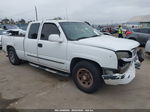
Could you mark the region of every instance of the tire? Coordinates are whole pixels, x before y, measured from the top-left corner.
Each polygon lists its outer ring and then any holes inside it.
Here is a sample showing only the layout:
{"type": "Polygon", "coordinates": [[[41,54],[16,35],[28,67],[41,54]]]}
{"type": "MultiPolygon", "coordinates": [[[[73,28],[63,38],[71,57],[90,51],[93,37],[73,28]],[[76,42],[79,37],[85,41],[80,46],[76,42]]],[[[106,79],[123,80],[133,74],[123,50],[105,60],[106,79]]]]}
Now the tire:
{"type": "Polygon", "coordinates": [[[103,82],[103,80],[101,76],[101,72],[99,67],[97,67],[94,63],[86,61],[82,61],[78,63],[77,63],[73,69],[72,74],[73,80],[77,87],[82,91],[86,93],[93,93],[97,91],[101,86],[102,88],[103,82]]]}
{"type": "Polygon", "coordinates": [[[18,57],[14,48],[10,47],[8,50],[8,57],[11,64],[16,65],[20,65],[21,63],[21,61],[18,57]]]}
{"type": "Polygon", "coordinates": [[[144,60],[144,56],[145,58],[143,50],[141,48],[137,53],[138,57],[140,62],[143,62],[144,60]]]}

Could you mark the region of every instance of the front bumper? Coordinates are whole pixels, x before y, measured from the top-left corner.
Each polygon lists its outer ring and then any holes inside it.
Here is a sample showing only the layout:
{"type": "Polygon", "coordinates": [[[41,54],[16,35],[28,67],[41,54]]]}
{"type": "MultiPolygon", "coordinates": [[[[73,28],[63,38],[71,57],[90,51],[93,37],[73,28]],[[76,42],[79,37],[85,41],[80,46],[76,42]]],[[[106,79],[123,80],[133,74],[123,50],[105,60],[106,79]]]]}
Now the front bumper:
{"type": "Polygon", "coordinates": [[[105,83],[109,85],[113,85],[126,84],[130,83],[135,77],[135,64],[133,61],[130,66],[126,72],[122,74],[117,73],[112,75],[102,75],[103,78],[105,83]]]}
{"type": "Polygon", "coordinates": [[[129,62],[130,64],[130,65],[127,70],[123,73],[118,73],[107,75],[109,74],[105,75],[102,75],[102,79],[103,78],[105,83],[109,85],[113,85],[126,84],[130,83],[135,77],[135,72],[136,74],[135,68],[139,69],[141,65],[141,64],[144,60],[144,55],[142,51],[143,50],[140,50],[136,53],[138,54],[134,56],[131,58],[127,59],[123,58],[125,59],[121,59],[126,62],[129,62]]]}

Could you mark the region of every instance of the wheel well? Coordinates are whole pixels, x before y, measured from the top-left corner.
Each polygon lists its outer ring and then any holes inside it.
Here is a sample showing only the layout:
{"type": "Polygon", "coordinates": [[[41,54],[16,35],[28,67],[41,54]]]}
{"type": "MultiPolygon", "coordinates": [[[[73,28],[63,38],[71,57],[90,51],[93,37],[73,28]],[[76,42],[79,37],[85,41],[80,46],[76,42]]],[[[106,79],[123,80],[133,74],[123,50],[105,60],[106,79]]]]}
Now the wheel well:
{"type": "Polygon", "coordinates": [[[137,41],[135,38],[136,37],[130,37],[129,39],[137,41]]]}
{"type": "Polygon", "coordinates": [[[75,65],[81,61],[87,61],[95,64],[98,69],[102,71],[102,67],[96,62],[91,60],[80,58],[76,58],[72,59],[70,67],[70,69],[71,73],[75,65]]]}
{"type": "Polygon", "coordinates": [[[7,51],[11,48],[15,48],[12,46],[7,46],[7,51]]]}

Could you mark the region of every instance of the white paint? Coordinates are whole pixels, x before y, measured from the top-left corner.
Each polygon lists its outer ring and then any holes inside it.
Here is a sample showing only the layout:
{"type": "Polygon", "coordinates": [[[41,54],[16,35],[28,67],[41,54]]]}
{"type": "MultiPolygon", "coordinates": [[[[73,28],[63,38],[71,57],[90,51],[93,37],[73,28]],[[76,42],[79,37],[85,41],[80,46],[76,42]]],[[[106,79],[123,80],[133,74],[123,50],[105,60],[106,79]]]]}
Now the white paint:
{"type": "Polygon", "coordinates": [[[145,50],[146,52],[150,53],[150,39],[146,44],[145,50]]]}

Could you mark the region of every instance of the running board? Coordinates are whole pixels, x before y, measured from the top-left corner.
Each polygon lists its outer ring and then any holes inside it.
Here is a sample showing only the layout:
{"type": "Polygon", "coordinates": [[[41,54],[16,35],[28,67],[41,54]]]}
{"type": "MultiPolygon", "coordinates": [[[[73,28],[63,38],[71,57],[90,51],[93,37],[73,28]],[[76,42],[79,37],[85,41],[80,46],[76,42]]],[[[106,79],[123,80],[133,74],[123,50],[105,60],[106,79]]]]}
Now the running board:
{"type": "Polygon", "coordinates": [[[59,75],[65,77],[69,77],[70,75],[66,73],[60,72],[56,70],[53,70],[49,68],[38,65],[37,64],[29,63],[29,65],[33,66],[33,67],[41,69],[51,73],[59,75]]]}

